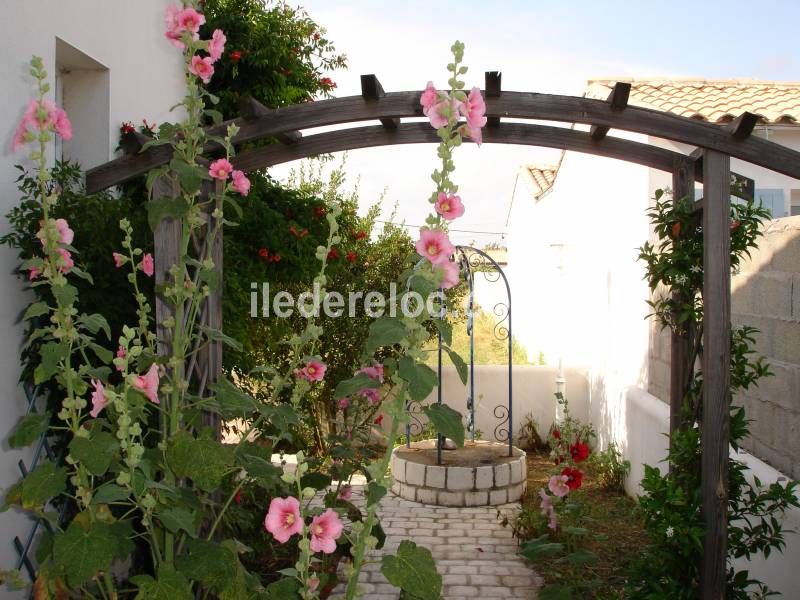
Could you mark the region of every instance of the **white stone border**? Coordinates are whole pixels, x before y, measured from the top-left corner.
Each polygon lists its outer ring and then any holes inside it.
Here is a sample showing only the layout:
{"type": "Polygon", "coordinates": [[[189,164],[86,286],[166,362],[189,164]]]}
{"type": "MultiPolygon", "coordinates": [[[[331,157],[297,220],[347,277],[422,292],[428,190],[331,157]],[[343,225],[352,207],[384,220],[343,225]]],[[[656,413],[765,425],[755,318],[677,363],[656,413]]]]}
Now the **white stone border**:
{"type": "Polygon", "coordinates": [[[514,450],[520,454],[511,461],[502,464],[471,467],[427,465],[402,458],[398,453],[403,447],[393,449],[390,465],[393,479],[392,492],[402,498],[420,503],[444,506],[467,507],[505,504],[518,501],[524,494],[527,484],[527,465],[525,452],[516,448],[514,450]]]}

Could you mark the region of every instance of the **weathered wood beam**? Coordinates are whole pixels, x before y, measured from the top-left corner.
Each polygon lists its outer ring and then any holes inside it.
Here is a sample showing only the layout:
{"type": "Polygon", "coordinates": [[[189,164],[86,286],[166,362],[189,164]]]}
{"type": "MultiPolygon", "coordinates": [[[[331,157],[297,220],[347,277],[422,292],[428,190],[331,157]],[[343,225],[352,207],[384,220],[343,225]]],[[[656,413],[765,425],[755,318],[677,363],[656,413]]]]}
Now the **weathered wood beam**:
{"type": "MultiPolygon", "coordinates": [[[[366,100],[381,100],[386,94],[380,82],[374,74],[368,74],[366,75],[361,75],[361,81],[362,97],[366,100]]],[[[400,123],[400,119],[396,118],[381,118],[380,121],[385,129],[396,129],[400,123]]]]}
{"type": "MultiPolygon", "coordinates": [[[[154,234],[154,270],[156,289],[161,289],[173,283],[172,278],[169,272],[170,268],[178,262],[182,232],[180,219],[168,218],[160,221],[154,234]]],[[[163,326],[168,319],[174,319],[175,314],[171,303],[166,301],[161,293],[157,293],[155,300],[156,329],[158,342],[158,353],[162,356],[169,356],[172,351],[172,337],[173,329],[163,326]]],[[[153,190],[153,200],[176,197],[179,192],[173,181],[163,176],[155,182],[153,190]]]]}
{"type": "MultiPolygon", "coordinates": [[[[496,98],[500,96],[502,88],[502,73],[498,71],[487,71],[485,74],[485,98],[496,98]]],[[[495,127],[499,125],[500,121],[500,116],[489,116],[487,119],[487,127],[495,127]]]]}
{"type": "MultiPolygon", "coordinates": [[[[616,82],[606,101],[607,101],[612,109],[618,111],[627,107],[631,88],[631,83],[616,82]]],[[[609,126],[599,125],[592,125],[590,131],[592,138],[598,140],[603,139],[607,134],[609,130],[609,126]]]]}
{"type": "MultiPolygon", "coordinates": [[[[239,104],[240,116],[247,121],[255,121],[268,115],[274,110],[266,107],[247,93],[240,97],[239,104]]],[[[298,130],[276,132],[274,135],[282,144],[293,144],[302,138],[302,133],[298,130]]]]}
{"type": "Polygon", "coordinates": [[[752,113],[745,111],[733,121],[727,125],[727,127],[731,133],[732,137],[736,139],[741,140],[748,138],[752,133],[758,121],[758,116],[752,113]]]}
{"type": "MultiPolygon", "coordinates": [[[[608,102],[589,98],[522,92],[501,91],[498,98],[487,98],[487,117],[497,117],[607,126],[611,129],[625,130],[696,146],[709,148],[800,180],[800,152],[755,136],[740,141],[725,133],[721,126],[645,108],[630,106],[623,110],[613,110],[608,102]]],[[[240,144],[285,132],[353,122],[418,116],[422,114],[419,103],[420,91],[387,93],[381,100],[366,102],[361,95],[294,105],[274,110],[254,120],[236,119],[235,123],[241,128],[233,143],[240,144]]],[[[86,177],[87,191],[92,192],[109,187],[138,176],[169,161],[173,153],[168,146],[160,146],[136,155],[124,156],[88,171],[86,177]]],[[[209,135],[224,135],[228,122],[208,129],[209,135]]],[[[218,151],[218,145],[210,142],[205,152],[218,151]]],[[[494,143],[514,143],[496,137],[494,143]]]]}
{"type": "Polygon", "coordinates": [[[701,590],[703,600],[724,600],[726,582],[729,431],[730,357],[730,199],[730,156],[708,149],[704,153],[704,193],[706,204],[703,213],[703,260],[704,266],[703,297],[704,303],[703,360],[702,455],[701,459],[702,513],[705,525],[704,555],[701,567],[701,590]]]}

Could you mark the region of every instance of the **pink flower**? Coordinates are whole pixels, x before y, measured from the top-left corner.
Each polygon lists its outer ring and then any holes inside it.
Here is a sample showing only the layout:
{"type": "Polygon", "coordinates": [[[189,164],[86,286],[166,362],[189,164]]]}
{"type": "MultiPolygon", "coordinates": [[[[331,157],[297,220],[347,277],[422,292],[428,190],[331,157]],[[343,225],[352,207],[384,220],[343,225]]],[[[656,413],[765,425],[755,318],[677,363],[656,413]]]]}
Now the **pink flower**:
{"type": "Polygon", "coordinates": [[[345,485],[341,487],[338,495],[338,499],[347,501],[351,500],[352,496],[352,485],[345,485]]]}
{"type": "MultiPolygon", "coordinates": [[[[127,353],[124,347],[120,345],[116,353],[116,357],[120,359],[125,359],[127,355],[127,353]]],[[[117,366],[116,369],[121,372],[123,371],[123,367],[121,366],[117,366]]]]}
{"type": "Polygon", "coordinates": [[[567,483],[570,477],[563,475],[554,475],[549,478],[548,486],[549,490],[557,497],[564,497],[569,493],[570,489],[567,483]]]}
{"type": "Polygon", "coordinates": [[[428,116],[429,111],[438,101],[438,93],[431,81],[429,81],[420,98],[420,104],[422,107],[424,116],[428,116]]]}
{"type": "Polygon", "coordinates": [[[302,534],[303,530],[303,521],[301,517],[299,501],[294,497],[288,497],[284,499],[278,498],[272,498],[264,523],[265,529],[272,534],[279,543],[286,543],[293,534],[302,534]]]}
{"type": "Polygon", "coordinates": [[[119,268],[123,266],[127,260],[125,256],[119,253],[113,251],[112,255],[115,265],[116,268],[119,268]]]}
{"type": "Polygon", "coordinates": [[[433,230],[426,228],[422,228],[420,232],[420,238],[416,244],[416,249],[419,254],[430,261],[433,265],[441,265],[449,260],[450,255],[454,252],[454,248],[447,236],[445,232],[438,230],[433,230]]]}
{"type": "Polygon", "coordinates": [[[209,170],[209,175],[213,178],[221,180],[227,180],[233,169],[231,164],[227,159],[221,158],[211,163],[209,170]]]}
{"type": "Polygon", "coordinates": [[[431,125],[437,129],[447,126],[451,118],[458,118],[459,107],[461,103],[453,99],[448,98],[431,106],[427,112],[431,125]],[[445,115],[445,114],[449,107],[449,115],[445,115]]]}
{"type": "Polygon", "coordinates": [[[181,40],[182,31],[179,26],[177,20],[177,16],[181,9],[179,6],[171,5],[167,7],[165,18],[166,30],[165,35],[170,42],[176,47],[180,49],[184,49],[185,45],[181,40]]]}
{"type": "Polygon", "coordinates": [[[56,248],[56,251],[60,256],[59,272],[66,273],[74,267],[74,262],[70,252],[64,248],[56,248]]]}
{"type": "Polygon", "coordinates": [[[459,196],[452,194],[445,194],[444,192],[440,192],[437,197],[437,200],[435,204],[435,209],[437,213],[447,220],[453,220],[463,215],[465,211],[463,204],[459,196]]]}
{"type": "Polygon", "coordinates": [[[206,85],[210,80],[214,73],[213,60],[209,57],[200,58],[202,57],[196,55],[192,57],[189,68],[189,72],[200,78],[206,85]]]}
{"type": "Polygon", "coordinates": [[[91,382],[94,387],[94,390],[91,395],[92,407],[90,414],[92,418],[97,418],[99,414],[108,403],[108,399],[105,393],[104,387],[101,381],[93,379],[91,382]]]}
{"type": "Polygon", "coordinates": [[[320,579],[319,578],[315,576],[310,576],[312,577],[309,577],[306,583],[308,590],[313,592],[314,591],[318,588],[320,583],[320,579]]]}
{"type": "Polygon", "coordinates": [[[468,96],[466,101],[460,104],[459,110],[466,118],[467,123],[471,131],[479,130],[486,125],[487,119],[485,115],[486,109],[484,100],[478,87],[473,87],[468,96]]]}
{"type": "Polygon", "coordinates": [[[215,29],[208,44],[208,51],[212,62],[216,62],[222,55],[224,51],[224,46],[226,42],[226,37],[221,29],[215,29]]]}
{"type": "Polygon", "coordinates": [[[174,18],[177,29],[195,34],[199,32],[199,27],[205,23],[205,19],[204,15],[200,13],[193,8],[188,7],[177,12],[174,18]]]}
{"type": "Polygon", "coordinates": [[[158,396],[159,381],[158,366],[154,362],[144,376],[137,376],[133,383],[134,387],[139,390],[153,403],[158,405],[160,402],[158,396]]]}
{"type": "Polygon", "coordinates": [[[59,234],[59,238],[61,243],[69,245],[72,244],[74,238],[74,234],[73,230],[69,227],[68,223],[64,218],[60,218],[55,220],[55,224],[59,234]]]}
{"type": "Polygon", "coordinates": [[[65,111],[57,106],[52,100],[44,100],[41,104],[36,100],[31,100],[26,109],[12,139],[12,151],[16,151],[23,145],[33,140],[35,135],[35,131],[53,130],[64,139],[72,139],[72,127],[65,111]]]}
{"type": "Polygon", "coordinates": [[[241,170],[234,170],[232,173],[232,183],[233,187],[237,192],[243,196],[247,196],[250,190],[251,184],[249,180],[241,170]]]}
{"type": "Polygon", "coordinates": [[[350,401],[351,400],[347,397],[343,397],[338,400],[338,405],[341,410],[345,410],[349,407],[350,401]]]}
{"type": "Polygon", "coordinates": [[[365,367],[359,369],[358,373],[362,373],[366,374],[369,378],[380,381],[382,384],[384,380],[384,366],[380,363],[374,363],[373,366],[365,367]]]}
{"type": "Polygon", "coordinates": [[[541,499],[540,508],[541,513],[548,518],[548,527],[553,530],[557,529],[557,520],[554,506],[552,505],[552,501],[549,495],[548,496],[544,489],[540,489],[539,494],[541,499]]]}
{"type": "Polygon", "coordinates": [[[146,253],[143,257],[140,266],[144,274],[149,277],[152,277],[154,273],[154,261],[153,257],[150,253],[146,253]]]}
{"type": "Polygon", "coordinates": [[[311,536],[310,548],[314,552],[322,552],[328,554],[333,553],[336,549],[336,540],[341,536],[343,529],[343,524],[336,512],[329,508],[321,515],[314,517],[310,526],[311,536]]]}
{"type": "Polygon", "coordinates": [[[307,362],[306,366],[295,371],[295,375],[300,378],[310,381],[321,381],[324,377],[327,367],[325,363],[315,359],[312,359],[307,362]]]}
{"type": "Polygon", "coordinates": [[[372,406],[378,404],[381,400],[379,391],[375,388],[365,388],[358,392],[358,395],[367,399],[372,406]]]}
{"type": "Polygon", "coordinates": [[[37,268],[35,267],[31,267],[29,271],[28,276],[29,281],[32,281],[36,279],[41,275],[41,271],[37,268]]]}
{"type": "Polygon", "coordinates": [[[458,264],[452,261],[448,261],[438,266],[438,270],[442,275],[442,279],[439,286],[443,289],[449,289],[458,284],[460,275],[458,264]]]}
{"type": "Polygon", "coordinates": [[[71,123],[66,113],[63,109],[55,107],[52,113],[52,123],[56,133],[65,140],[71,139],[73,134],[71,123]]]}

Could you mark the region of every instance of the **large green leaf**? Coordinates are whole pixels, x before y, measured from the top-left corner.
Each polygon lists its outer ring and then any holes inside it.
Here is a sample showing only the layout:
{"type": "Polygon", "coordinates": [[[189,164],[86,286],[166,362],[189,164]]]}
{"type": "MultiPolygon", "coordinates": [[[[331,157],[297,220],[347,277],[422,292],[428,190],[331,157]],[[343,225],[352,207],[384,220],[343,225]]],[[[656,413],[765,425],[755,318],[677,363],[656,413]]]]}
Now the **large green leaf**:
{"type": "Polygon", "coordinates": [[[258,485],[266,490],[274,490],[281,482],[280,478],[283,472],[281,468],[271,463],[271,449],[251,442],[243,442],[236,448],[236,463],[244,469],[250,477],[254,478],[258,485]]]}
{"type": "Polygon", "coordinates": [[[197,534],[197,524],[194,512],[181,507],[174,506],[161,510],[156,513],[157,518],[163,523],[166,528],[174,533],[176,533],[182,530],[194,538],[197,534]]]}
{"type": "Polygon", "coordinates": [[[68,283],[64,285],[56,285],[51,288],[54,296],[62,308],[73,305],[78,296],[78,289],[68,283]]]}
{"type": "Polygon", "coordinates": [[[277,437],[291,440],[290,428],[299,423],[298,415],[293,408],[286,404],[273,405],[261,404],[259,407],[260,412],[265,418],[268,424],[278,429],[280,433],[277,437]]]}
{"type": "Polygon", "coordinates": [[[407,332],[406,328],[402,321],[396,318],[385,316],[376,320],[370,325],[369,332],[369,336],[366,343],[366,351],[370,354],[381,347],[391,345],[398,343],[406,336],[407,332]]]}
{"type": "Polygon", "coordinates": [[[294,600],[298,598],[298,583],[296,579],[284,578],[268,585],[265,589],[265,600],[294,600]]]}
{"type": "Polygon", "coordinates": [[[118,554],[118,543],[115,528],[110,524],[98,521],[91,522],[85,528],[82,524],[83,519],[75,519],[65,531],[54,535],[53,553],[56,566],[63,570],[66,574],[70,587],[77,588],[92,578],[100,571],[107,571],[110,567],[114,557],[118,554]]]}
{"type": "Polygon", "coordinates": [[[111,339],[110,327],[105,317],[100,314],[96,313],[90,315],[84,314],[79,317],[78,322],[86,327],[86,328],[90,333],[95,334],[102,330],[105,334],[107,339],[111,339]]]}
{"type": "Polygon", "coordinates": [[[34,374],[34,383],[38,384],[48,380],[58,371],[60,361],[64,359],[68,356],[69,350],[67,344],[63,343],[50,342],[42,346],[40,352],[41,362],[36,368],[34,374]]]}
{"type": "Polygon", "coordinates": [[[464,443],[465,433],[461,414],[445,404],[433,404],[423,408],[423,409],[431,424],[437,432],[454,441],[458,447],[462,447],[464,443]]]}
{"type": "Polygon", "coordinates": [[[46,302],[40,301],[41,302],[36,302],[29,305],[24,314],[23,317],[24,320],[29,320],[49,313],[50,308],[46,302]]]}
{"type": "Polygon", "coordinates": [[[130,492],[125,488],[113,483],[108,483],[97,489],[92,497],[92,504],[106,504],[125,500],[130,496],[130,492]]]}
{"type": "Polygon", "coordinates": [[[388,581],[393,585],[421,600],[439,600],[441,595],[442,579],[438,572],[430,550],[419,546],[408,540],[402,540],[395,555],[383,555],[381,571],[388,581]]]}
{"type": "Polygon", "coordinates": [[[185,216],[188,211],[188,206],[182,197],[174,198],[162,197],[150,201],[146,203],[148,218],[148,222],[152,230],[156,230],[161,220],[168,218],[177,218],[185,216]]]}
{"type": "Polygon", "coordinates": [[[22,505],[26,508],[40,507],[54,497],[64,492],[66,488],[67,474],[66,468],[57,466],[51,462],[46,462],[35,469],[24,478],[21,484],[21,497],[22,505]]]}
{"type": "Polygon", "coordinates": [[[29,414],[23,417],[15,428],[13,433],[9,436],[8,443],[11,448],[18,448],[27,446],[39,439],[42,434],[47,431],[50,419],[50,413],[42,413],[40,414],[29,414]]]}
{"type": "Polygon", "coordinates": [[[212,491],[220,485],[225,474],[233,466],[234,448],[216,441],[208,439],[196,439],[187,432],[181,432],[171,438],[167,451],[167,460],[170,467],[176,476],[190,478],[201,489],[205,491],[212,491]]]}
{"type": "Polygon", "coordinates": [[[460,355],[454,350],[448,347],[444,347],[457,371],[462,384],[466,385],[468,376],[468,366],[460,355]]]}
{"type": "Polygon", "coordinates": [[[182,188],[186,193],[191,194],[197,192],[202,184],[203,180],[211,180],[207,170],[196,165],[192,165],[178,158],[173,158],[170,162],[170,168],[177,173],[182,188]]]}
{"type": "Polygon", "coordinates": [[[404,356],[398,361],[399,367],[399,374],[409,385],[409,394],[412,400],[423,400],[430,394],[438,382],[437,374],[428,366],[423,363],[416,362],[414,359],[408,356],[404,356]]]}
{"type": "Polygon", "coordinates": [[[163,566],[159,569],[158,580],[149,575],[140,575],[132,577],[131,581],[140,589],[134,600],[194,600],[194,595],[187,579],[180,573],[168,566],[163,566]]]}
{"type": "Polygon", "coordinates": [[[177,568],[189,579],[199,581],[205,586],[213,590],[220,590],[228,585],[229,579],[238,567],[238,561],[236,555],[224,545],[199,539],[195,539],[188,542],[189,554],[180,556],[175,561],[177,568]]]}
{"type": "Polygon", "coordinates": [[[223,377],[221,380],[207,387],[214,392],[221,416],[225,420],[231,420],[237,418],[248,418],[257,409],[258,405],[257,401],[223,377]]]}
{"type": "Polygon", "coordinates": [[[120,446],[116,438],[108,432],[101,431],[93,434],[90,438],[77,437],[73,439],[69,446],[70,450],[70,455],[85,466],[93,475],[102,475],[107,471],[110,466],[115,453],[120,446]]]}
{"type": "Polygon", "coordinates": [[[379,381],[370,377],[364,373],[360,373],[351,378],[340,382],[336,387],[334,395],[336,399],[350,396],[366,388],[376,388],[381,386],[379,381]]]}

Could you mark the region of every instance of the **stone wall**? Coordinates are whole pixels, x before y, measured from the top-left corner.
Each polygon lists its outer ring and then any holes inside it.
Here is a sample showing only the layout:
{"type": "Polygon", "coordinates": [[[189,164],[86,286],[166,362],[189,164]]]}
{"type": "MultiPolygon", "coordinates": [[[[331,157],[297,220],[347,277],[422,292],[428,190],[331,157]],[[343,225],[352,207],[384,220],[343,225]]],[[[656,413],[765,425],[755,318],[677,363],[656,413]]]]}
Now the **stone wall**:
{"type": "MultiPolygon", "coordinates": [[[[751,422],[751,438],[743,445],[747,450],[770,465],[793,478],[800,478],[800,217],[790,217],[769,222],[765,227],[764,235],[752,257],[744,262],[732,281],[732,319],[735,326],[748,325],[758,328],[756,351],[766,357],[774,376],[763,380],[760,385],[735,399],[744,405],[751,422]]],[[[669,393],[669,333],[651,325],[648,377],[648,392],[667,402],[669,393]]]]}

